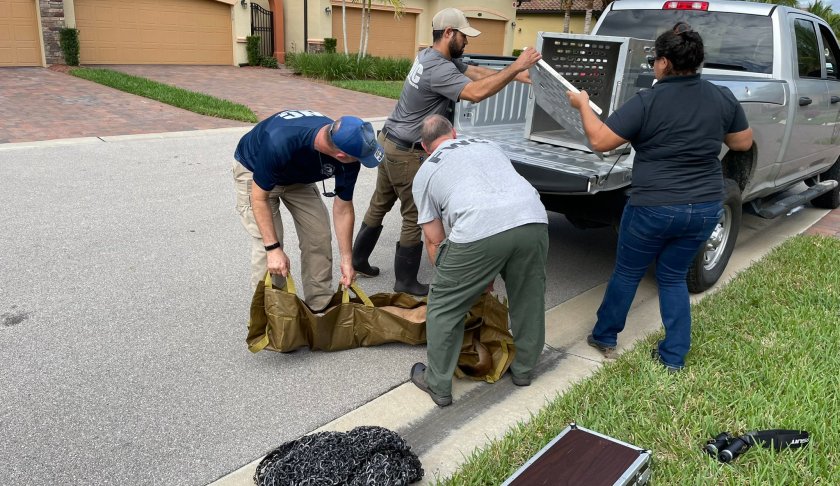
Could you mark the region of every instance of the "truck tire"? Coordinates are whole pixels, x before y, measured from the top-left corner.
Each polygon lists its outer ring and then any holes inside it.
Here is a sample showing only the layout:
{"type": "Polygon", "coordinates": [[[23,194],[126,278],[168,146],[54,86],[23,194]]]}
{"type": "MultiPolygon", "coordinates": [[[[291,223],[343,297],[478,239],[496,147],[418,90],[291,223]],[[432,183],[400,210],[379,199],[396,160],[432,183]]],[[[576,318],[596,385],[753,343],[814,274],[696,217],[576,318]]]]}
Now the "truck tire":
{"type": "MultiPolygon", "coordinates": [[[[840,207],[840,184],[832,190],[811,200],[813,206],[820,208],[833,209],[840,207]]],[[[835,180],[840,182],[840,158],[829,168],[829,170],[817,176],[817,182],[828,180],[835,180]]]]}
{"type": "Polygon", "coordinates": [[[723,203],[724,213],[712,235],[700,250],[689,269],[687,277],[688,292],[695,293],[703,292],[713,286],[721,276],[734,249],[742,218],[742,204],[740,188],[734,180],[726,179],[724,183],[725,197],[723,203]]]}

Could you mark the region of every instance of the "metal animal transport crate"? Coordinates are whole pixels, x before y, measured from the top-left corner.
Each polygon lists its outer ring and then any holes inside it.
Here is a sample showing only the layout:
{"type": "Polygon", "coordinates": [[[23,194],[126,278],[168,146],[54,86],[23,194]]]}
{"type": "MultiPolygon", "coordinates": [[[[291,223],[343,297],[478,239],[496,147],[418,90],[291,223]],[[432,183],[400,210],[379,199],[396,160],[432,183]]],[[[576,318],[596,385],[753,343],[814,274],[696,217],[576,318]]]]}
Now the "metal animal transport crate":
{"type": "Polygon", "coordinates": [[[647,484],[650,477],[650,451],[626,443],[579,426],[571,424],[504,482],[502,486],[537,486],[542,485],[567,486],[639,486],[647,484]]]}
{"type": "Polygon", "coordinates": [[[533,141],[571,148],[590,151],[581,126],[578,112],[570,106],[566,93],[569,84],[579,90],[586,90],[592,102],[602,109],[600,116],[603,121],[616,109],[641,89],[651,86],[654,78],[647,58],[654,56],[654,41],[625,37],[570,34],[540,32],[537,37],[536,49],[540,51],[549,70],[541,63],[531,68],[533,96],[529,100],[526,113],[525,137],[533,141]]]}

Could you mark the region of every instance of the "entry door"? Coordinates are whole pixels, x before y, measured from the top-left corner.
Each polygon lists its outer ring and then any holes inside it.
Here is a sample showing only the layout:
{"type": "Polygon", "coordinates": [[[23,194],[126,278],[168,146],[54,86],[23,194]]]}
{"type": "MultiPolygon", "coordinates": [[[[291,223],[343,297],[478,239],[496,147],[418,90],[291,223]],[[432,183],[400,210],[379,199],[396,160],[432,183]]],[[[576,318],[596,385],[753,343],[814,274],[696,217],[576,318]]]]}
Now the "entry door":
{"type": "Polygon", "coordinates": [[[826,82],[830,100],[831,109],[834,119],[834,125],[830,144],[835,145],[840,144],[840,48],[832,31],[821,23],[819,26],[821,37],[823,50],[826,60],[826,82]]]}
{"type": "Polygon", "coordinates": [[[792,36],[795,41],[794,86],[792,101],[794,115],[792,119],[794,124],[788,144],[785,158],[787,162],[781,166],[777,179],[777,184],[783,184],[800,178],[803,173],[812,172],[818,167],[826,164],[836,117],[837,104],[831,104],[826,77],[825,58],[818,35],[817,25],[806,17],[794,17],[791,22],[792,36]]]}

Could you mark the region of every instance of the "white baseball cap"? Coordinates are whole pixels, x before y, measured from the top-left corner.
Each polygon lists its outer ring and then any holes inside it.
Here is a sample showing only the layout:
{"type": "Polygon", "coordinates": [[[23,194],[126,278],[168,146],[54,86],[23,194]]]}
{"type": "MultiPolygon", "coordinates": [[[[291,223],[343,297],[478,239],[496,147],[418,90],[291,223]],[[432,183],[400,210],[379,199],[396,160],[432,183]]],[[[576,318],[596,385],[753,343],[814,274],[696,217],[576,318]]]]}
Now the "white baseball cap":
{"type": "Polygon", "coordinates": [[[432,27],[434,31],[444,30],[448,27],[461,32],[465,35],[471,37],[475,37],[481,34],[481,32],[470,26],[465,15],[461,10],[454,8],[447,8],[438,12],[433,18],[432,27]]]}

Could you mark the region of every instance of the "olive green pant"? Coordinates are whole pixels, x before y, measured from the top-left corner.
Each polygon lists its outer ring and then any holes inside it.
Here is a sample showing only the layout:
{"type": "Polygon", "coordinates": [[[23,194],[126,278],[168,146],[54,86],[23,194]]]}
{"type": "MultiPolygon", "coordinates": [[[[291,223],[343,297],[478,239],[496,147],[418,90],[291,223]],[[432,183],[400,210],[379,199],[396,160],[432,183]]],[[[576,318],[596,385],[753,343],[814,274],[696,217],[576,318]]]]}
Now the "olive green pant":
{"type": "Polygon", "coordinates": [[[504,280],[509,301],[510,324],[517,352],[509,370],[516,376],[530,376],[543,348],[545,340],[545,297],[546,263],[548,247],[547,224],[526,224],[471,243],[461,244],[445,241],[439,246],[436,261],[436,274],[430,288],[427,312],[427,357],[426,380],[431,389],[439,395],[451,395],[452,378],[457,364],[463,339],[465,318],[467,313],[498,273],[504,280]]]}
{"type": "MultiPolygon", "coordinates": [[[[320,193],[315,184],[294,184],[286,186],[275,186],[269,193],[269,201],[277,240],[285,251],[283,236],[283,226],[280,209],[281,200],[292,216],[298,236],[301,253],[301,279],[305,301],[312,309],[322,309],[329,303],[334,293],[332,286],[332,255],[330,217],[320,193]]],[[[237,195],[236,208],[242,225],[251,237],[251,292],[255,292],[258,282],[264,277],[267,270],[267,262],[263,239],[253,214],[250,197],[253,174],[239,162],[234,162],[233,173],[237,195]]],[[[282,288],[285,284],[285,279],[279,276],[273,276],[273,284],[282,288]]]]}
{"type": "Polygon", "coordinates": [[[384,149],[385,159],[378,167],[377,178],[375,190],[371,197],[368,209],[363,220],[368,227],[375,228],[381,226],[386,214],[391,210],[398,198],[401,204],[402,226],[400,236],[400,245],[404,247],[412,247],[418,245],[421,241],[421,229],[417,223],[418,213],[412,194],[412,186],[413,180],[427,154],[421,150],[403,150],[380,133],[378,140],[384,149]]]}

